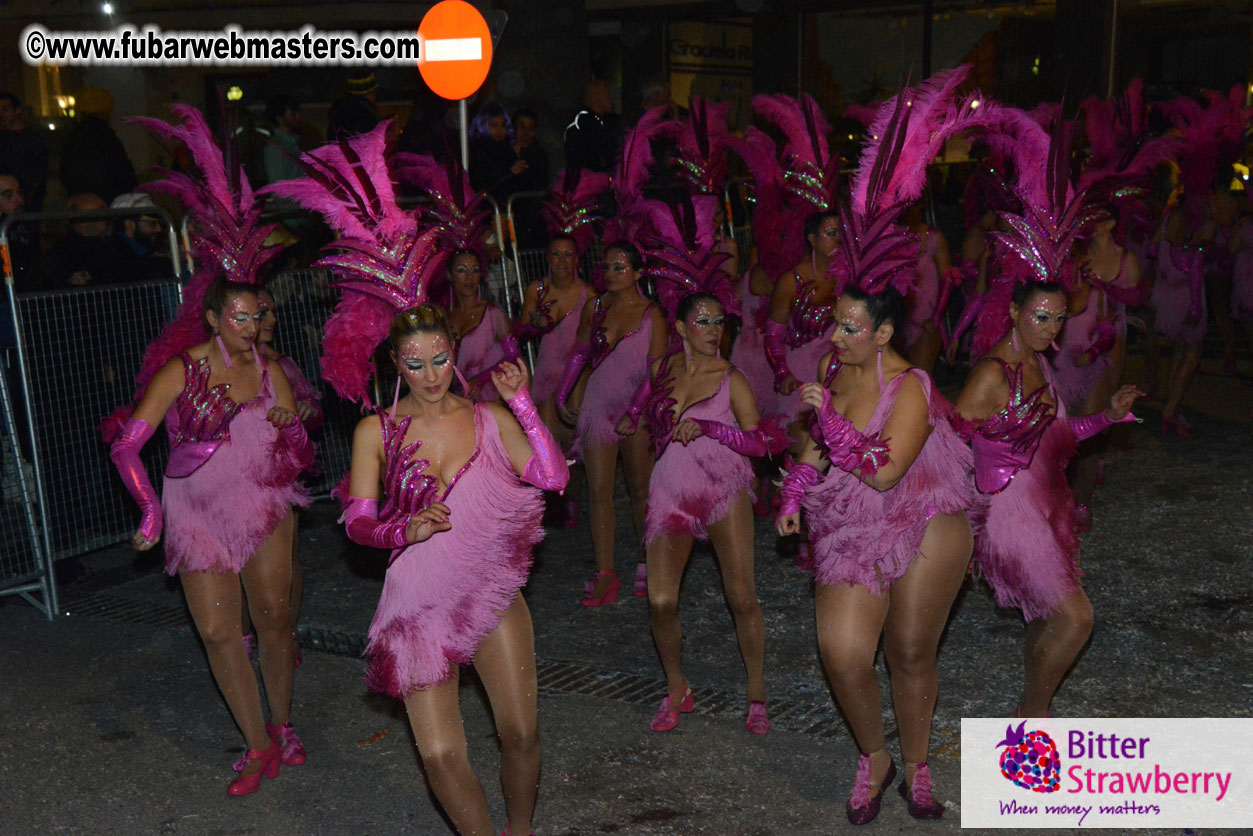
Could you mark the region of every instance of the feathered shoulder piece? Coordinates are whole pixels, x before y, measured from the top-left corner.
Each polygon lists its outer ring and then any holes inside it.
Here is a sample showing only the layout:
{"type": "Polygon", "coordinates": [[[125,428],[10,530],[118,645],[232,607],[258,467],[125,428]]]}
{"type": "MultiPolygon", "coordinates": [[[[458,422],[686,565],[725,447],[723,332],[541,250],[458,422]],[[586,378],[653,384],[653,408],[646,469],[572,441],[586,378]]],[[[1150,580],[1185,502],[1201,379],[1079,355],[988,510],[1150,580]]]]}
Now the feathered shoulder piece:
{"type": "Polygon", "coordinates": [[[313,264],[335,272],[334,284],[344,291],[333,315],[326,323],[323,345],[323,376],[343,397],[369,403],[367,392],[374,350],[386,335],[391,320],[396,313],[422,303],[437,267],[441,229],[421,227],[414,214],[399,207],[384,155],[386,121],[371,132],[329,144],[300,158],[307,177],[273,184],[264,190],[291,199],[320,214],[342,235],[325,248],[330,252],[313,264]]]}
{"type": "Polygon", "coordinates": [[[610,185],[609,175],[571,167],[559,173],[546,200],[539,211],[550,236],[560,234],[570,235],[574,240],[580,257],[595,237],[596,211],[603,195],[610,185]]]}
{"type": "Polygon", "coordinates": [[[218,145],[202,113],[192,106],[177,104],[170,109],[182,124],[173,125],[150,117],[135,117],[128,121],[149,131],[166,144],[184,143],[198,170],[192,174],[157,169],[160,178],[143,186],[144,191],[171,196],[183,205],[195,221],[192,232],[196,269],[184,288],[182,303],[175,317],[146,350],[137,379],[136,401],[141,398],[153,376],[173,357],[206,339],[202,308],[203,295],[210,284],[219,277],[234,282],[260,284],[264,269],[282,248],[263,243],[277,226],[259,224],[262,206],[239,163],[218,145]]]}
{"type": "Polygon", "coordinates": [[[682,123],[678,136],[678,154],[679,172],[697,194],[720,195],[726,180],[730,137],[727,127],[727,117],[730,107],[730,103],[711,103],[701,96],[693,96],[691,102],[688,119],[682,123]]]}
{"type": "Polygon", "coordinates": [[[752,98],[752,106],[756,114],[774,125],[785,137],[780,157],[784,186],[789,192],[806,201],[814,208],[810,211],[830,211],[836,204],[839,157],[831,153],[829,143],[830,125],[825,115],[811,96],[804,94],[799,101],[784,94],[760,94],[752,98]]]}
{"type": "Polygon", "coordinates": [[[739,303],[735,292],[734,279],[725,269],[730,254],[714,249],[714,224],[719,198],[711,195],[697,195],[675,203],[652,200],[643,201],[653,232],[644,237],[644,251],[648,264],[643,272],[655,280],[659,297],[667,313],[667,318],[673,321],[679,302],[690,293],[703,292],[712,294],[719,299],[728,314],[739,315],[739,303]]]}

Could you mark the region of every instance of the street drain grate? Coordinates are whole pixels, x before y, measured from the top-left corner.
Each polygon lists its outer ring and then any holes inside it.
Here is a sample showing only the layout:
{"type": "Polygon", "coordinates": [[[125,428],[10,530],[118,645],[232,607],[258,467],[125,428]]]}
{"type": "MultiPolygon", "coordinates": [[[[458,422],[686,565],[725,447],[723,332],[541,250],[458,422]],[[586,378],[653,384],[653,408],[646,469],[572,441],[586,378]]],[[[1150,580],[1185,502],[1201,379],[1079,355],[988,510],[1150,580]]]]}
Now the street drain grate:
{"type": "MultiPolygon", "coordinates": [[[[585,696],[612,700],[626,704],[651,707],[658,703],[666,688],[664,679],[591,666],[562,660],[536,659],[539,692],[546,695],[585,696]]],[[[62,607],[67,614],[105,619],[132,625],[164,628],[189,626],[190,619],[184,608],[146,600],[142,601],[107,592],[63,596],[62,607]]],[[[829,699],[824,702],[772,696],[769,703],[772,726],[775,730],[795,732],[824,739],[844,738],[848,733],[829,699]]],[[[348,631],[306,627],[299,629],[299,638],[303,650],[359,659],[363,655],[367,640],[365,635],[348,631]]],[[[742,693],[701,687],[695,694],[695,714],[741,721],[747,708],[742,693]]]]}

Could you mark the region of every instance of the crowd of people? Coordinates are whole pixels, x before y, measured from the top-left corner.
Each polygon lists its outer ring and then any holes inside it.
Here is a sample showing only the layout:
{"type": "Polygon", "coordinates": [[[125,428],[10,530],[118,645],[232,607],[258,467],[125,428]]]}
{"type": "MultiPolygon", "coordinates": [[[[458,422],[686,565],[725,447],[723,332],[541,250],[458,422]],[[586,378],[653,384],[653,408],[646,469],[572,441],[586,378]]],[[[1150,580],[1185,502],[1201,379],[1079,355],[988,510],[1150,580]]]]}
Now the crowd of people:
{"type": "MultiPolygon", "coordinates": [[[[487,690],[499,737],[508,834],[530,834],[541,771],[532,618],[521,592],[545,525],[576,525],[580,483],[586,482],[593,560],[579,605],[613,606],[620,592],[613,497],[620,462],[631,502],[630,589],[645,599],[666,687],[649,727],[659,734],[676,728],[701,694],[683,674],[679,592],[694,540],[713,543],[743,659],[746,731],[770,732],[762,611],[754,585],[753,514],[772,517],[780,537],[803,540],[795,562],[812,576],[820,662],[860,752],[846,813],[854,825],[872,821],[893,782],[915,819],[940,818],[928,764],[942,631],[969,566],[1025,622],[1023,688],[1005,713],[1042,718],[1088,638],[1095,615],[1082,586],[1078,532],[1089,525],[1104,436],[1147,391],[1122,382],[1128,323],[1148,321],[1174,348],[1163,387],[1162,434],[1188,436],[1181,405],[1207,328],[1206,304],[1221,273],[1235,318],[1247,315],[1249,222],[1229,183],[1251,114],[1240,91],[1149,106],[1136,83],[1115,100],[1084,102],[1077,127],[1054,105],[1026,113],[969,89],[965,68],[943,72],[873,108],[854,175],[842,179],[826,116],[809,96],[767,95],[753,101],[761,126],[732,137],[724,106],[694,98],[685,114],[659,103],[617,142],[600,83],[571,127],[588,146],[551,180],[523,134],[534,132],[534,115],[484,108],[471,171],[415,152],[392,154],[386,120],[300,156],[297,175],[258,190],[318,214],[337,234],[318,261],[342,293],[323,337],[322,379],[368,411],[353,432],[351,470],[337,491],[349,539],[391,553],[381,598],[369,631],[369,685],[404,702],[432,791],[459,833],[495,833],[459,720],[458,667],[473,663],[487,690]],[[544,187],[548,273],[528,287],[515,322],[483,292],[488,243],[486,193],[544,187]],[[984,159],[965,187],[969,228],[960,249],[951,246],[920,210],[945,140],[962,136],[984,159]],[[741,254],[725,231],[724,182],[737,157],[753,176],[752,250],[741,254]],[[903,763],[889,752],[874,661],[883,642],[903,763]],[[932,379],[940,358],[952,372],[965,357],[970,371],[951,402],[932,379]],[[650,196],[659,164],[682,188],[650,196]],[[430,198],[420,209],[401,208],[401,185],[430,198]],[[582,277],[579,257],[599,243],[604,259],[582,277]]],[[[180,577],[215,678],[248,745],[228,792],[243,796],[307,757],[290,715],[298,572],[293,553],[294,508],[306,502],[298,477],[313,455],[306,430],[320,413],[307,381],[272,345],[274,306],[263,285],[276,253],[250,185],[225,177],[221,151],[199,111],[179,105],[176,125],[142,120],[159,137],[191,148],[196,166],[145,187],[175,197],[195,218],[196,267],[178,316],[146,353],[134,402],[106,422],[114,462],[143,513],[135,546],[165,542],[166,570],[180,577]],[[164,417],[172,451],[160,498],[137,456],[164,417]],[[245,612],[256,629],[269,721],[242,641],[245,612]]]]}

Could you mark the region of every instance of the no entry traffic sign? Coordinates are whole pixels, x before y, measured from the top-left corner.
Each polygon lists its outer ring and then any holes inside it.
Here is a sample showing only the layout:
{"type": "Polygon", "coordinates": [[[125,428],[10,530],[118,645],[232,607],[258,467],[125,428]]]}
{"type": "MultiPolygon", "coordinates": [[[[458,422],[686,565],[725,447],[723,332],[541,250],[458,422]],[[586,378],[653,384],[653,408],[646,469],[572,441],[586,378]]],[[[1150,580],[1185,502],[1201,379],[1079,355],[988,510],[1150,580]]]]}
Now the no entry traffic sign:
{"type": "Polygon", "coordinates": [[[442,0],[426,13],[417,29],[420,46],[419,70],[424,80],[433,92],[446,99],[457,100],[466,99],[476,91],[486,78],[492,59],[492,39],[487,23],[478,10],[463,0],[442,0]]]}

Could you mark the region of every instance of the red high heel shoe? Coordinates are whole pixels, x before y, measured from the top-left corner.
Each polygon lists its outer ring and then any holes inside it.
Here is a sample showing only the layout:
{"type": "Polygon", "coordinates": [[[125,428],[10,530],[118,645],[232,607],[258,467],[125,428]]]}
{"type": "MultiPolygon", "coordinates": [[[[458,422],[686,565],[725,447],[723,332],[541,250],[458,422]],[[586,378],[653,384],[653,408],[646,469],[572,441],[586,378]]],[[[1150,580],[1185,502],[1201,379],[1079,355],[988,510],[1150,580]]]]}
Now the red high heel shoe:
{"type": "Polygon", "coordinates": [[[263,777],[273,779],[279,776],[281,749],[273,740],[270,745],[264,752],[253,749],[247,750],[244,756],[233,764],[235,771],[242,772],[251,761],[262,761],[261,768],[250,774],[242,774],[231,782],[227,788],[228,796],[239,797],[254,793],[259,787],[263,777]]]}
{"type": "Polygon", "coordinates": [[[620,585],[619,579],[614,570],[598,571],[592,580],[585,585],[585,595],[580,604],[586,607],[598,607],[616,602],[618,596],[620,585]],[[593,596],[595,585],[603,577],[610,577],[609,582],[603,593],[597,597],[593,596]]]}
{"type": "Polygon", "coordinates": [[[750,701],[749,707],[745,723],[746,728],[751,734],[764,735],[770,731],[771,725],[768,715],[765,700],[761,701],[750,701]]]}
{"type": "Polygon", "coordinates": [[[1182,439],[1188,439],[1190,432],[1190,425],[1180,412],[1172,418],[1164,415],[1162,419],[1161,430],[1162,436],[1166,437],[1172,433],[1182,439]]]}
{"type": "Polygon", "coordinates": [[[691,713],[694,709],[693,694],[689,685],[686,690],[677,708],[673,708],[668,694],[663,700],[656,714],[650,724],[650,728],[656,732],[663,732],[671,730],[679,725],[680,713],[691,713]]]}
{"type": "Polygon", "coordinates": [[[306,752],[300,739],[295,732],[290,722],[277,726],[273,725],[267,721],[266,729],[272,741],[280,747],[281,755],[280,760],[283,766],[303,765],[306,761],[306,752]]]}
{"type": "Polygon", "coordinates": [[[863,754],[859,759],[855,781],[846,806],[846,812],[849,822],[854,825],[867,824],[877,816],[880,810],[882,799],[882,787],[890,785],[896,776],[895,762],[890,760],[889,769],[881,782],[877,783],[870,780],[870,754],[863,754]],[[872,797],[870,793],[872,788],[879,791],[872,797]]]}

